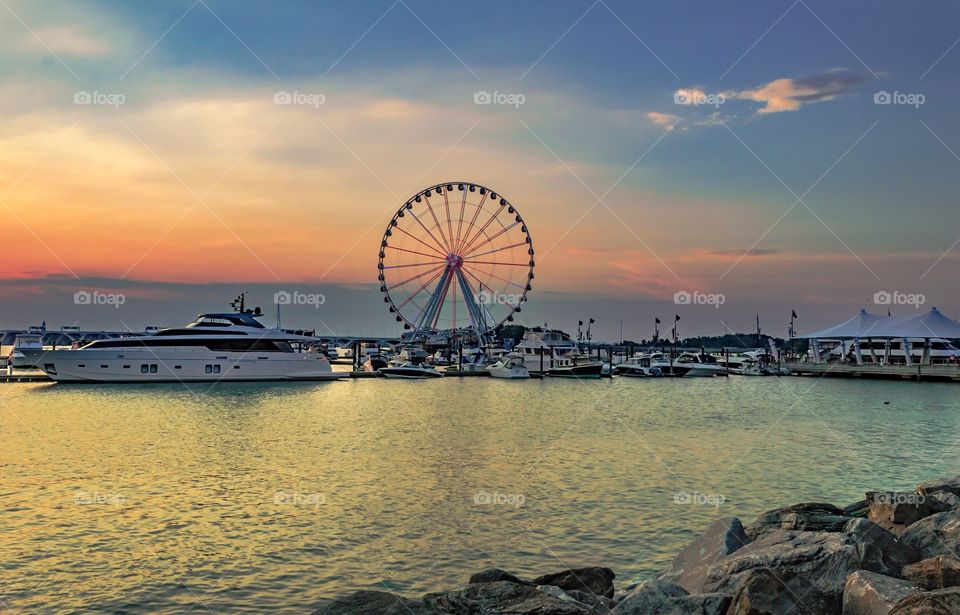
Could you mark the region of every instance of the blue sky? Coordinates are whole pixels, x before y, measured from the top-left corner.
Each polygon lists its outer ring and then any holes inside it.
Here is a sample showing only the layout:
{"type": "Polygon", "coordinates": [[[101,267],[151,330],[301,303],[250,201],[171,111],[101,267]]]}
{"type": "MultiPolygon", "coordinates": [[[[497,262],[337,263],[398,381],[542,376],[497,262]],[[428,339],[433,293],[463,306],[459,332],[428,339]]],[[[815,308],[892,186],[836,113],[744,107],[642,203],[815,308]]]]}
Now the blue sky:
{"type": "MultiPolygon", "coordinates": [[[[919,292],[948,313],[960,314],[960,291],[955,289],[960,215],[955,204],[960,165],[960,128],[955,120],[956,74],[960,62],[960,6],[942,1],[919,8],[899,2],[491,2],[478,6],[413,0],[357,3],[182,1],[139,3],[9,2],[0,9],[4,123],[0,176],[6,185],[0,223],[21,233],[25,248],[0,270],[3,326],[19,326],[39,309],[54,320],[72,317],[68,296],[85,284],[141,285],[145,298],[163,290],[165,305],[197,306],[195,285],[213,282],[314,286],[371,283],[378,235],[408,190],[451,177],[472,177],[505,191],[531,224],[539,253],[537,283],[528,317],[563,324],[602,300],[608,321],[646,322],[654,314],[682,310],[695,333],[748,328],[761,305],[775,320],[794,307],[819,326],[870,303],[876,291],[919,292]],[[271,108],[269,96],[279,90],[324,94],[326,103],[315,111],[271,108]],[[78,90],[124,94],[123,107],[77,108],[70,96],[78,90]],[[729,298],[722,309],[672,305],[676,291],[720,293],[729,298]],[[522,107],[476,107],[472,95],[481,90],[524,95],[522,107]],[[720,105],[676,104],[676,94],[723,97],[720,105]],[[282,241],[283,220],[297,220],[296,239],[282,241]],[[212,184],[209,208],[187,207],[212,184]],[[879,91],[900,94],[894,104],[875,104],[879,91]],[[67,230],[83,225],[88,242],[67,230]]],[[[350,309],[326,314],[336,330],[379,325],[354,321],[350,309]]],[[[107,326],[114,313],[84,314],[85,320],[107,326]]],[[[157,320],[146,303],[129,320],[157,320]]]]}

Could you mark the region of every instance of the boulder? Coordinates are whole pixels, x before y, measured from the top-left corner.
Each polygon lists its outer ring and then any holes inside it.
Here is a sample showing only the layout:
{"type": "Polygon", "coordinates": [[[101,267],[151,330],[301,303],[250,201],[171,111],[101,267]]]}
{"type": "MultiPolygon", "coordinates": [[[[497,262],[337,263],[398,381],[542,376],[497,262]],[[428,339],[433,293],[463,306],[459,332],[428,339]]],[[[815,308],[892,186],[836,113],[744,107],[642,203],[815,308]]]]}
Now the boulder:
{"type": "Polygon", "coordinates": [[[866,518],[869,510],[869,505],[868,500],[864,499],[843,507],[843,512],[846,516],[866,518]]]}
{"type": "Polygon", "coordinates": [[[794,604],[799,609],[797,596],[808,595],[813,604],[829,607],[824,612],[834,612],[840,610],[843,588],[849,575],[861,568],[860,555],[856,541],[842,532],[800,532],[773,530],[711,566],[704,587],[705,592],[716,592],[735,595],[731,609],[737,607],[743,613],[750,613],[749,608],[762,608],[756,605],[794,604]]]}
{"type": "Polygon", "coordinates": [[[947,511],[927,517],[913,524],[906,529],[901,540],[907,545],[917,550],[924,559],[934,557],[938,555],[948,555],[960,557],[960,512],[952,511],[947,511]]]}
{"type": "Polygon", "coordinates": [[[839,532],[850,519],[843,510],[831,504],[825,503],[802,503],[769,511],[759,515],[757,519],[744,530],[750,538],[755,540],[766,532],[773,530],[793,530],[839,532]]]}
{"type": "Polygon", "coordinates": [[[730,605],[725,615],[839,615],[841,610],[841,595],[824,591],[812,583],[803,575],[791,570],[774,570],[767,568],[755,568],[740,576],[734,587],[730,605]]]}
{"type": "Polygon", "coordinates": [[[926,496],[942,504],[946,510],[951,510],[960,508],[960,497],[948,492],[939,492],[926,496]]]}
{"type": "Polygon", "coordinates": [[[751,542],[738,518],[732,517],[717,520],[709,525],[702,535],[682,550],[673,561],[671,568],[658,578],[677,584],[692,594],[701,593],[709,567],[721,558],[729,555],[751,542]]]}
{"type": "Polygon", "coordinates": [[[423,601],[429,606],[438,610],[457,615],[489,615],[501,613],[513,615],[592,615],[590,608],[575,601],[562,599],[531,586],[504,581],[472,584],[462,588],[448,591],[427,594],[423,601]]]}
{"type": "Polygon", "coordinates": [[[950,615],[960,613],[960,588],[950,588],[914,594],[899,601],[890,612],[890,615],[950,615]]]}
{"type": "Polygon", "coordinates": [[[726,615],[731,601],[729,596],[713,593],[715,594],[701,594],[670,598],[654,613],[657,615],[726,615]]]}
{"type": "Polygon", "coordinates": [[[689,593],[679,585],[666,581],[657,579],[642,582],[621,602],[617,606],[613,611],[613,615],[651,615],[666,605],[669,599],[686,597],[689,593]]]}
{"type": "Polygon", "coordinates": [[[938,500],[920,493],[877,491],[866,492],[869,509],[867,519],[901,536],[907,527],[916,522],[931,515],[948,510],[949,506],[938,500]]]}
{"type": "Polygon", "coordinates": [[[571,590],[565,593],[577,601],[588,606],[592,607],[595,613],[607,613],[615,607],[616,603],[613,599],[577,590],[571,590]]]}
{"type": "Polygon", "coordinates": [[[367,615],[371,613],[376,613],[380,615],[444,615],[444,613],[421,602],[406,599],[400,596],[386,592],[366,590],[362,590],[338,599],[313,612],[313,615],[367,615]]]}
{"type": "Polygon", "coordinates": [[[532,583],[536,585],[548,585],[558,587],[566,591],[575,590],[582,591],[609,598],[613,597],[614,589],[613,582],[615,575],[611,568],[599,567],[583,567],[585,568],[570,569],[555,573],[544,575],[533,580],[532,583]]]}
{"type": "Polygon", "coordinates": [[[929,496],[939,493],[946,493],[960,497],[960,476],[956,476],[951,478],[937,480],[920,483],[917,488],[917,493],[929,496]]]}
{"type": "Polygon", "coordinates": [[[952,556],[939,555],[904,567],[902,571],[902,576],[909,581],[921,587],[929,590],[960,586],[960,559],[952,556]]]}
{"type": "Polygon", "coordinates": [[[469,584],[492,582],[499,581],[506,581],[519,584],[532,585],[529,581],[523,580],[510,573],[498,568],[488,568],[473,574],[469,579],[469,584]]]}
{"type": "Polygon", "coordinates": [[[849,575],[843,593],[842,615],[887,615],[897,602],[909,595],[922,591],[921,588],[907,581],[866,571],[859,571],[849,575]]]}
{"type": "Polygon", "coordinates": [[[854,543],[862,569],[893,577],[900,577],[903,567],[919,560],[921,556],[918,551],[906,545],[892,533],[866,519],[856,518],[849,522],[843,531],[854,543]]]}

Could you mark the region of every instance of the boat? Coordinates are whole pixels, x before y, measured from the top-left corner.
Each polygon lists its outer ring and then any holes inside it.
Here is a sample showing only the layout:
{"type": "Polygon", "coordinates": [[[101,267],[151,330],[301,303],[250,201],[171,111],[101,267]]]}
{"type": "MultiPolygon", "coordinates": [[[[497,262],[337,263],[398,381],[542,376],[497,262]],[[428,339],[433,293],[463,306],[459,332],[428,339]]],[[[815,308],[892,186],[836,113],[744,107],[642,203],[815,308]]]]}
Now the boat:
{"type": "Polygon", "coordinates": [[[553,376],[599,378],[604,370],[604,363],[581,356],[576,343],[565,332],[537,327],[527,331],[515,350],[524,357],[526,366],[532,375],[549,375],[553,376]]]}
{"type": "Polygon", "coordinates": [[[555,359],[553,365],[546,373],[547,376],[552,377],[577,378],[584,379],[597,379],[601,378],[604,367],[604,363],[596,362],[577,363],[576,361],[568,359],[555,359]]]}
{"type": "Polygon", "coordinates": [[[649,355],[639,355],[627,359],[623,362],[616,365],[614,369],[616,375],[620,376],[637,377],[659,377],[663,375],[661,368],[653,365],[649,355]]]}
{"type": "Polygon", "coordinates": [[[525,360],[522,354],[516,353],[510,353],[500,358],[497,362],[486,367],[487,372],[494,378],[513,379],[529,379],[531,375],[525,364],[525,360]]]}
{"type": "Polygon", "coordinates": [[[386,378],[407,379],[422,379],[439,378],[443,376],[443,373],[437,370],[433,366],[423,362],[418,362],[411,360],[405,360],[401,361],[395,361],[386,367],[381,368],[377,371],[386,378]]]}
{"type": "Polygon", "coordinates": [[[42,334],[38,333],[17,334],[12,348],[8,356],[7,361],[8,365],[17,368],[36,368],[38,359],[43,352],[42,334]]]}
{"type": "Polygon", "coordinates": [[[262,316],[260,310],[243,310],[241,299],[236,313],[204,313],[182,328],[165,328],[150,334],[91,341],[78,349],[41,351],[38,366],[52,379],[58,382],[89,383],[116,382],[182,382],[328,380],[344,377],[342,373],[333,372],[328,359],[316,349],[317,339],[265,328],[257,319],[262,316]]]}
{"type": "Polygon", "coordinates": [[[683,377],[704,377],[723,376],[727,375],[726,368],[718,364],[715,358],[709,355],[689,352],[686,352],[679,355],[672,363],[670,367],[672,375],[683,377]]]}

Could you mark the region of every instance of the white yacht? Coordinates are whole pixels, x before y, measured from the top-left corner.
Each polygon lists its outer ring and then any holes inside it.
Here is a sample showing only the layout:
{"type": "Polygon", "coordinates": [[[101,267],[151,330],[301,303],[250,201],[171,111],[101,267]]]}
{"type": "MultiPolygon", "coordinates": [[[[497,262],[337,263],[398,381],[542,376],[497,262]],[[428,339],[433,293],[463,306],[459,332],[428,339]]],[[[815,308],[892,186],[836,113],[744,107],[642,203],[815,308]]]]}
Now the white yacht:
{"type": "Polygon", "coordinates": [[[530,373],[536,375],[547,375],[558,377],[599,378],[605,364],[580,355],[577,345],[566,333],[556,330],[546,330],[538,327],[527,331],[515,350],[525,358],[525,364],[530,373]]]}
{"type": "Polygon", "coordinates": [[[8,364],[16,368],[35,368],[38,355],[43,352],[42,334],[38,333],[17,334],[12,350],[8,357],[8,364]]]}
{"type": "Polygon", "coordinates": [[[704,354],[686,352],[679,355],[672,363],[672,372],[674,376],[691,377],[704,377],[723,376],[727,375],[726,368],[718,364],[714,357],[704,354]]]}
{"type": "Polygon", "coordinates": [[[638,377],[658,377],[662,375],[662,369],[652,364],[651,356],[647,355],[639,355],[627,359],[614,367],[615,374],[619,376],[638,377]]]}
{"type": "Polygon", "coordinates": [[[509,379],[529,379],[531,376],[529,371],[525,364],[525,360],[523,355],[518,353],[509,353],[500,358],[497,362],[485,368],[491,377],[509,379]]]}
{"type": "Polygon", "coordinates": [[[333,371],[324,353],[315,350],[316,339],[265,327],[256,319],[261,316],[260,311],[243,310],[241,303],[240,312],[202,314],[185,327],[162,329],[150,334],[92,341],[75,350],[42,351],[38,366],[52,379],[59,382],[192,382],[217,381],[318,380],[335,379],[344,375],[333,371]]]}

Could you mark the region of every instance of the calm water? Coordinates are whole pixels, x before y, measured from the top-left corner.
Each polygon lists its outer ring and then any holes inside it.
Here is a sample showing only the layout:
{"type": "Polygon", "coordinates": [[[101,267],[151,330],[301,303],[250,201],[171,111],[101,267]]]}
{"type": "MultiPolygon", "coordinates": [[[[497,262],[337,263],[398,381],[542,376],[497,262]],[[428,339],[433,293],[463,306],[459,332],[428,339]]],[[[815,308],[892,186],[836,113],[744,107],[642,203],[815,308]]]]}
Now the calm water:
{"type": "Polygon", "coordinates": [[[750,519],[765,509],[802,500],[855,501],[866,488],[913,486],[919,479],[959,472],[960,387],[952,385],[736,377],[716,380],[510,381],[453,378],[428,382],[369,380],[320,384],[195,386],[192,392],[178,385],[126,386],[0,385],[0,611],[165,612],[208,609],[214,612],[308,611],[332,596],[360,587],[386,587],[411,595],[459,584],[472,572],[493,564],[527,575],[587,564],[610,565],[622,583],[651,575],[713,518],[734,514],[750,519]]]}

